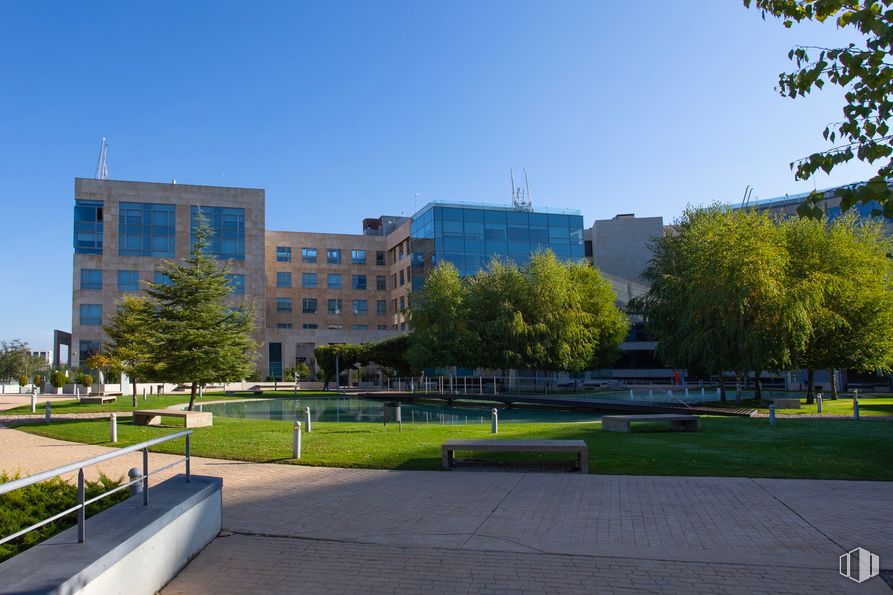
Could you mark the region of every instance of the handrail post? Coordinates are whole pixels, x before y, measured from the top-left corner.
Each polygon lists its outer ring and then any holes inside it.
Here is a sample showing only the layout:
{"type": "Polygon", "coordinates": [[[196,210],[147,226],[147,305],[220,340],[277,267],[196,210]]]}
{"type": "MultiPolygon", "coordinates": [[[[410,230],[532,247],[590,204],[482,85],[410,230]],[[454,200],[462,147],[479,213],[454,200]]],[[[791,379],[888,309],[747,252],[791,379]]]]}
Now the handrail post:
{"type": "Polygon", "coordinates": [[[78,525],[78,542],[82,544],[85,540],[85,504],[86,499],[85,494],[85,481],[83,468],[79,468],[78,475],[77,497],[79,506],[77,519],[78,525]]]}
{"type": "Polygon", "coordinates": [[[191,435],[187,434],[185,438],[185,459],[186,481],[190,483],[191,467],[191,454],[190,441],[191,435]]]}
{"type": "Polygon", "coordinates": [[[148,447],[143,448],[143,504],[148,506],[149,471],[148,460],[148,456],[149,452],[148,447]]]}

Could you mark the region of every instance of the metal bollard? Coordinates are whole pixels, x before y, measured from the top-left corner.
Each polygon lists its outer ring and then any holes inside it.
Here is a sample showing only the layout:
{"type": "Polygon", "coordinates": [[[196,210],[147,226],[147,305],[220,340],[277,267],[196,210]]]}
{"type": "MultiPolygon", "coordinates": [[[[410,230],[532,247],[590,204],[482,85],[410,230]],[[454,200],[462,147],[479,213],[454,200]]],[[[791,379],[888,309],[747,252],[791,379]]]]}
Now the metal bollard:
{"type": "Polygon", "coordinates": [[[49,400],[47,400],[45,404],[45,422],[50,424],[51,420],[51,404],[49,400]]]}
{"type": "Polygon", "coordinates": [[[822,393],[818,393],[816,397],[816,401],[817,411],[818,415],[823,413],[823,398],[822,393]]]}
{"type": "Polygon", "coordinates": [[[634,391],[631,389],[630,388],[629,394],[630,400],[634,400],[634,391]]]}
{"type": "Polygon", "coordinates": [[[298,459],[301,457],[301,425],[299,421],[295,421],[294,426],[293,458],[298,459]]]}
{"type": "Polygon", "coordinates": [[[309,406],[305,408],[305,416],[306,430],[308,434],[312,431],[311,422],[311,415],[309,406]]]}
{"type": "Polygon", "coordinates": [[[498,412],[496,408],[491,409],[491,433],[498,433],[498,412]]]}
{"type": "Polygon", "coordinates": [[[76,386],[75,389],[75,395],[77,400],[80,401],[81,398],[80,395],[79,387],[76,386]]]}
{"type": "Polygon", "coordinates": [[[858,395],[854,395],[853,402],[853,415],[854,419],[858,420],[860,419],[859,404],[858,395]]]}
{"type": "Polygon", "coordinates": [[[36,413],[36,408],[37,392],[36,388],[33,388],[31,394],[31,411],[32,413],[36,413]]]}
{"type": "Polygon", "coordinates": [[[144,401],[145,401],[147,397],[146,396],[146,390],[145,386],[142,390],[142,396],[144,401]]]}
{"type": "Polygon", "coordinates": [[[769,420],[770,426],[774,427],[776,425],[776,421],[775,406],[773,402],[769,407],[769,420]]]}
{"type": "Polygon", "coordinates": [[[703,386],[700,388],[700,392],[701,396],[705,396],[705,390],[703,386]]]}
{"type": "Polygon", "coordinates": [[[115,413],[110,413],[110,441],[113,443],[117,443],[118,439],[117,424],[117,417],[115,413]]]}
{"type": "Polygon", "coordinates": [[[129,481],[134,483],[128,487],[129,494],[132,496],[142,493],[143,486],[141,481],[135,481],[141,477],[141,473],[139,469],[134,467],[129,469],[128,473],[129,481]]]}

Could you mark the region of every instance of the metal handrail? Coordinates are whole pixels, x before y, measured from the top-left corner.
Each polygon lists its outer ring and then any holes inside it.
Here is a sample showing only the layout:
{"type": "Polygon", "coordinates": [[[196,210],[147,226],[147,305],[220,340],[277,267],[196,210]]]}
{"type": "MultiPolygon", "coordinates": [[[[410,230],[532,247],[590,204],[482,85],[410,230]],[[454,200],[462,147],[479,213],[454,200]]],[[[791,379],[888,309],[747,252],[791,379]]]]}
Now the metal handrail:
{"type": "Polygon", "coordinates": [[[78,471],[77,505],[5,537],[0,538],[0,545],[73,512],[78,512],[78,542],[83,543],[85,539],[86,506],[130,486],[142,482],[143,505],[148,505],[149,476],[184,462],[186,481],[190,482],[191,472],[191,460],[190,437],[193,431],[189,429],[182,431],[119,449],[115,451],[45,471],[23,478],[0,484],[0,495],[72,472],[78,471]],[[84,468],[136,451],[143,451],[143,473],[131,481],[101,494],[86,501],[84,468]],[[184,458],[154,470],[150,471],[148,465],[149,447],[185,436],[184,458]]]}

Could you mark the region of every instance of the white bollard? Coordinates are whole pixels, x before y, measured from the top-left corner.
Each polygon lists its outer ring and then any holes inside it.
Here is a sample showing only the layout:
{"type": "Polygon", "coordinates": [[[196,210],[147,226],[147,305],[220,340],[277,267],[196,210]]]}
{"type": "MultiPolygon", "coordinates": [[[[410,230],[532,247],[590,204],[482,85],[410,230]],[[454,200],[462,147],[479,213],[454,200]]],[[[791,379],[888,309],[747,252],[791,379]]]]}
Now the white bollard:
{"type": "Polygon", "coordinates": [[[36,412],[37,389],[33,388],[31,394],[31,411],[32,413],[36,413],[36,412]]]}
{"type": "Polygon", "coordinates": [[[75,395],[77,400],[80,401],[81,397],[80,396],[80,391],[78,386],[75,386],[75,395]]]}
{"type": "Polygon", "coordinates": [[[686,398],[687,397],[689,396],[689,390],[687,386],[684,390],[684,394],[686,398]]]}
{"type": "Polygon", "coordinates": [[[634,400],[634,391],[631,389],[630,388],[629,394],[630,400],[634,400]]]}
{"type": "MultiPolygon", "coordinates": [[[[128,490],[131,496],[136,495],[142,493],[142,481],[137,481],[136,483],[132,483],[129,487],[128,490]]],[[[129,481],[133,482],[141,477],[141,472],[139,468],[133,467],[128,472],[129,481]]]]}
{"type": "Polygon", "coordinates": [[[858,394],[855,394],[853,400],[853,415],[854,419],[859,420],[860,418],[859,405],[858,394]]]}
{"type": "Polygon", "coordinates": [[[822,393],[818,393],[816,397],[816,401],[817,411],[818,415],[823,413],[823,400],[822,393]]]}
{"type": "Polygon", "coordinates": [[[701,396],[705,396],[705,390],[703,386],[702,386],[700,390],[700,392],[701,396]]]}
{"type": "Polygon", "coordinates": [[[776,425],[776,421],[775,406],[773,402],[769,407],[769,420],[770,426],[774,427],[776,425]]]}
{"type": "Polygon", "coordinates": [[[496,408],[491,409],[491,433],[498,433],[498,412],[496,408]]]}
{"type": "Polygon", "coordinates": [[[721,397],[721,389],[718,387],[716,390],[716,395],[717,397],[721,397]]]}
{"type": "Polygon", "coordinates": [[[295,421],[294,426],[293,458],[298,459],[301,457],[301,425],[299,421],[295,421]]]}
{"type": "Polygon", "coordinates": [[[142,390],[142,395],[144,402],[147,398],[146,393],[146,389],[145,386],[142,390]]]}
{"type": "Polygon", "coordinates": [[[673,398],[673,394],[671,390],[668,390],[667,392],[667,396],[672,399],[673,398]]]}
{"type": "Polygon", "coordinates": [[[110,413],[110,441],[115,444],[118,440],[117,425],[117,417],[115,413],[110,413]]]}
{"type": "Polygon", "coordinates": [[[649,397],[653,397],[653,390],[649,389],[649,397]]]}
{"type": "Polygon", "coordinates": [[[47,400],[45,404],[45,422],[50,424],[51,420],[51,404],[49,400],[47,400]]]}
{"type": "Polygon", "coordinates": [[[312,431],[311,422],[311,415],[309,406],[305,408],[305,416],[306,430],[308,434],[312,431]]]}

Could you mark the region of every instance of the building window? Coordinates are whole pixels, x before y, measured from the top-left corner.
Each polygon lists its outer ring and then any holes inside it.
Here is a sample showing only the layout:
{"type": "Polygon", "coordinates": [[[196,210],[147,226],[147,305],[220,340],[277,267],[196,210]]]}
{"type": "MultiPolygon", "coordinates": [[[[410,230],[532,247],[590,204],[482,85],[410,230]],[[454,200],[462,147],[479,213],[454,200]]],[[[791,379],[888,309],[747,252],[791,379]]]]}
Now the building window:
{"type": "Polygon", "coordinates": [[[154,283],[158,285],[169,285],[173,284],[169,276],[157,270],[154,274],[154,283]]]}
{"type": "Polygon", "coordinates": [[[352,300],[353,314],[358,315],[366,315],[368,312],[368,304],[367,300],[352,300]]]}
{"type": "Polygon", "coordinates": [[[276,272],[276,287],[281,288],[292,288],[292,277],[291,272],[276,272]]]}
{"type": "Polygon", "coordinates": [[[330,324],[326,327],[330,330],[341,330],[343,329],[343,325],[341,324],[330,324]]]}
{"type": "Polygon", "coordinates": [[[269,376],[277,380],[282,378],[282,343],[274,343],[270,342],[268,347],[269,359],[269,376]]]}
{"type": "Polygon", "coordinates": [[[276,251],[276,262],[291,262],[292,258],[292,254],[291,247],[285,246],[277,246],[276,251]]]}
{"type": "Polygon", "coordinates": [[[376,290],[381,291],[386,290],[386,276],[382,275],[376,275],[376,290]]]}
{"type": "Polygon", "coordinates": [[[341,256],[342,252],[341,249],[327,249],[327,263],[336,265],[341,264],[341,256]]]}
{"type": "Polygon", "coordinates": [[[342,310],[342,299],[328,299],[328,313],[333,315],[337,315],[341,314],[342,310]]]}
{"type": "Polygon", "coordinates": [[[279,329],[292,329],[293,327],[292,323],[277,323],[276,328],[279,329]]]}
{"type": "Polygon", "coordinates": [[[207,252],[221,259],[244,260],[245,252],[245,217],[243,208],[225,207],[205,207],[191,206],[191,229],[190,233],[191,247],[195,243],[195,231],[198,226],[199,212],[205,217],[209,226],[213,230],[213,234],[209,241],[207,252]]]}
{"type": "Polygon", "coordinates": [[[118,273],[118,291],[124,292],[127,291],[139,291],[139,275],[138,271],[130,270],[120,270],[118,273]]]}
{"type": "Polygon", "coordinates": [[[311,330],[318,329],[318,324],[316,323],[302,323],[302,328],[306,330],[311,330]]]}
{"type": "Polygon", "coordinates": [[[342,288],[343,284],[342,275],[340,274],[327,274],[327,287],[330,289],[338,289],[342,288]]]}
{"type": "Polygon", "coordinates": [[[401,296],[399,297],[400,311],[401,311],[405,310],[406,306],[405,305],[405,296],[401,296]]]}
{"type": "Polygon", "coordinates": [[[397,277],[396,273],[393,273],[392,276],[392,289],[396,289],[397,287],[397,277]]]}
{"type": "Polygon", "coordinates": [[[314,264],[317,262],[317,248],[312,248],[304,247],[301,251],[303,263],[314,264]]]}
{"type": "Polygon", "coordinates": [[[80,289],[85,290],[97,290],[102,289],[102,269],[81,269],[80,280],[80,289]]]}
{"type": "Polygon", "coordinates": [[[74,245],[75,253],[84,254],[103,254],[103,201],[76,200],[74,215],[74,245]]]}
{"type": "Polygon", "coordinates": [[[292,299],[290,298],[280,297],[276,299],[276,311],[280,313],[292,313],[292,299]]]}
{"type": "Polygon", "coordinates": [[[352,275],[352,289],[357,290],[367,290],[367,275],[352,275]]]}
{"type": "Polygon", "coordinates": [[[233,295],[245,295],[245,276],[242,274],[227,274],[227,280],[233,295]]]}
{"type": "Polygon", "coordinates": [[[102,324],[102,304],[82,304],[79,306],[80,314],[80,324],[83,325],[98,326],[102,324]]]}
{"type": "Polygon", "coordinates": [[[369,330],[369,329],[368,325],[364,324],[356,324],[352,326],[352,330],[369,330]]]}
{"type": "Polygon", "coordinates": [[[315,314],[317,311],[317,298],[306,298],[302,298],[302,313],[307,314],[315,314]]]}
{"type": "Polygon", "coordinates": [[[402,261],[404,257],[404,247],[402,242],[398,247],[398,261],[402,261]]]}
{"type": "Polygon", "coordinates": [[[376,330],[380,331],[384,331],[388,330],[387,327],[387,325],[377,325],[377,326],[376,330]]]}
{"type": "Polygon", "coordinates": [[[378,315],[386,315],[387,311],[387,304],[386,300],[377,300],[376,305],[376,311],[378,315]]]}
{"type": "Polygon", "coordinates": [[[385,261],[385,252],[383,251],[376,251],[376,265],[379,266],[383,266],[386,264],[385,261]]]}
{"type": "Polygon", "coordinates": [[[78,366],[82,368],[86,368],[86,360],[101,352],[101,343],[97,340],[79,340],[78,366]]]}
{"type": "Polygon", "coordinates": [[[401,287],[404,286],[405,282],[405,274],[403,270],[399,271],[399,284],[401,287]]]}
{"type": "Polygon", "coordinates": [[[357,265],[365,265],[367,261],[366,258],[366,250],[352,250],[351,256],[352,264],[357,265]]]}
{"type": "Polygon", "coordinates": [[[120,202],[119,207],[119,256],[175,257],[175,206],[166,204],[140,203],[120,202]]]}
{"type": "Polygon", "coordinates": [[[302,273],[302,288],[317,288],[317,273],[302,273]]]}

